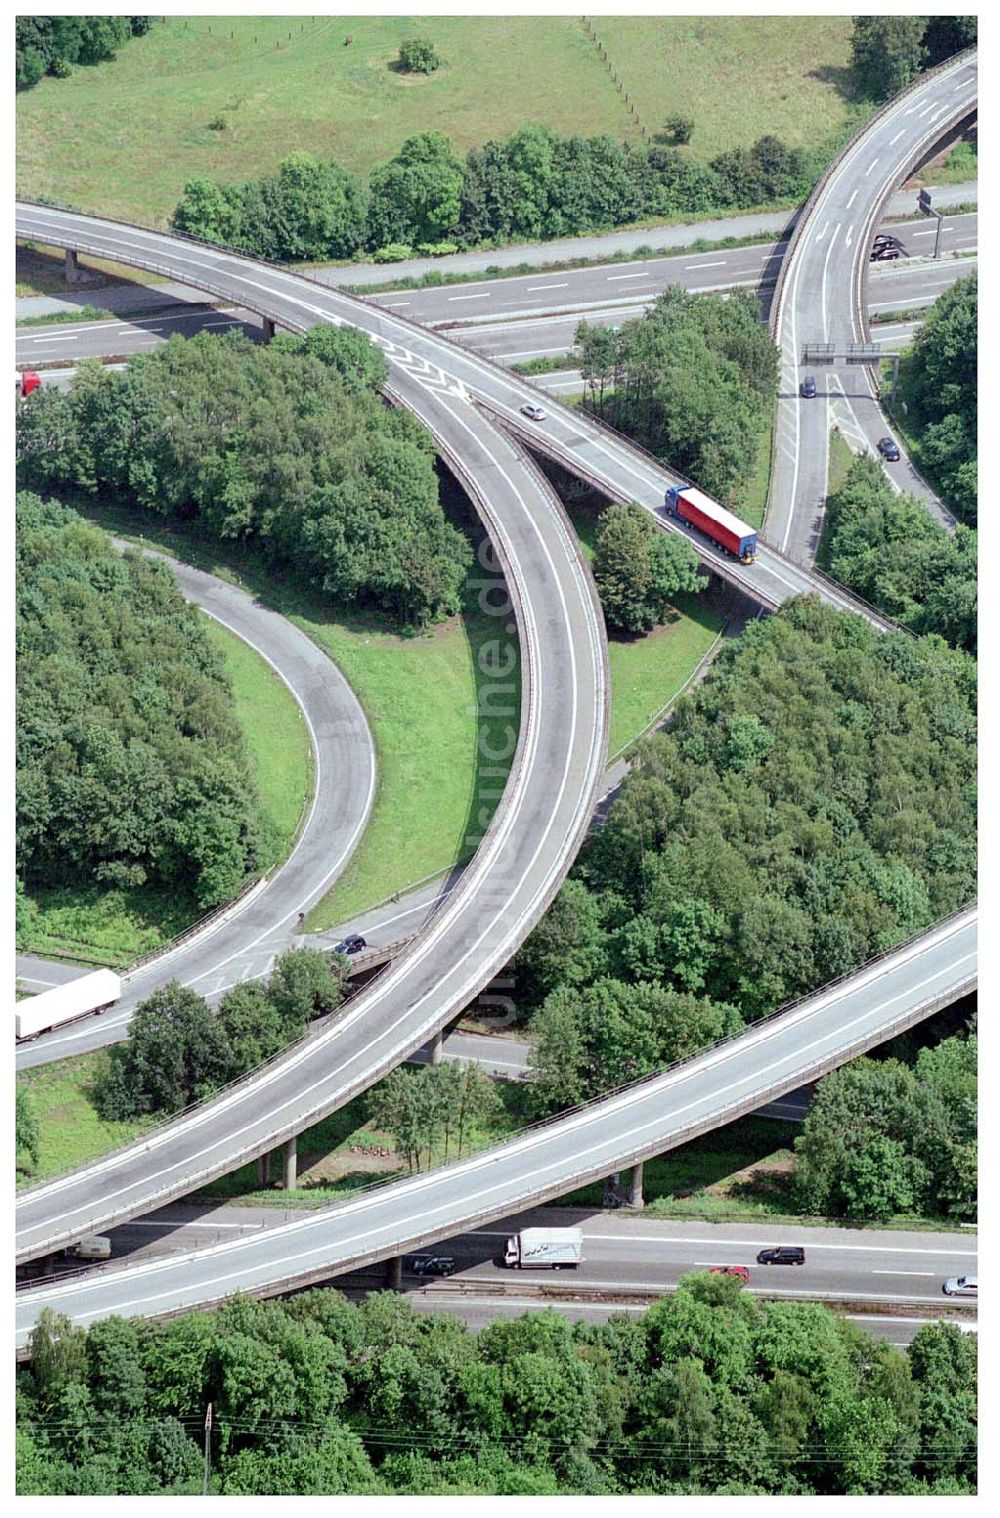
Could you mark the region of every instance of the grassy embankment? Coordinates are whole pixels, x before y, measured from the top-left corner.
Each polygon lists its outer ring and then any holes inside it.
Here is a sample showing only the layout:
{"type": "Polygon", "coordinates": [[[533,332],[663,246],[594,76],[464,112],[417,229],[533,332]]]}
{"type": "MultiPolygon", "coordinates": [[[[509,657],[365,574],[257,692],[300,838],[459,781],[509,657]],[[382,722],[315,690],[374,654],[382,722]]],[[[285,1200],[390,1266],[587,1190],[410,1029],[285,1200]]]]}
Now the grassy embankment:
{"type": "MultiPolygon", "coordinates": [[[[67,79],[47,78],[18,97],[18,185],[22,195],[50,198],[112,215],[165,224],[187,180],[201,176],[238,180],[270,171],[294,148],[332,157],[361,174],[393,155],[408,134],[444,130],[461,150],[513,132],[528,120],[571,132],[603,133],[638,141],[639,130],[601,57],[576,16],[474,16],[313,18],[174,16],[130,42],[115,61],[75,69],[67,79]],[[416,29],[430,35],[446,64],[430,76],[406,76],[389,68],[401,41],[416,29]]],[[[665,112],[664,79],[681,79],[695,127],[689,153],[702,160],[771,131],[793,145],[816,147],[843,133],[852,115],[844,90],[849,54],[850,17],[602,17],[593,22],[648,131],[659,131],[665,112]]]]}
{"type": "MultiPolygon", "coordinates": [[[[232,687],[237,717],[244,733],[259,788],[268,844],[264,868],[273,868],[286,856],[293,843],[311,787],[311,750],[300,708],[286,686],[262,658],[234,634],[206,616],[207,634],[222,652],[232,687]]],[[[88,963],[121,966],[164,945],[199,915],[196,907],[165,890],[146,887],[113,891],[98,886],[54,889],[33,896],[38,908],[29,948],[40,954],[62,955],[88,963]]]]}

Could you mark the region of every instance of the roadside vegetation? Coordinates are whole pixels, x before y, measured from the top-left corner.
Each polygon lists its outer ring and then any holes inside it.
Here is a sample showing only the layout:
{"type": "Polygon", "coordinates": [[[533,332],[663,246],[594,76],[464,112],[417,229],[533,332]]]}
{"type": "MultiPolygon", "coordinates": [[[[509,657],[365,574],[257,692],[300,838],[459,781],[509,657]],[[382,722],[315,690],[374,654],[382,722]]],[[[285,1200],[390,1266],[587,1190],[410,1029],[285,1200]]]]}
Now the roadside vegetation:
{"type": "Polygon", "coordinates": [[[82,363],[68,392],[42,386],[17,408],[18,468],[24,482],[44,488],[70,488],[142,508],[172,520],[193,521],[221,539],[253,544],[271,565],[349,606],[376,606],[403,625],[423,626],[455,613],[471,559],[466,539],[448,524],[440,508],[432,439],[408,413],[385,406],[378,393],[387,361],[362,333],[321,325],[302,340],[284,334],[265,348],[251,343],[241,331],[172,339],[153,352],[136,355],[126,372],[114,372],[96,363],[82,363]]]}
{"type": "Polygon", "coordinates": [[[66,506],[22,491],[17,500],[18,731],[17,859],[26,890],[19,897],[18,942],[37,947],[35,901],[74,911],[90,892],[128,893],[143,888],[174,903],[168,916],[192,918],[230,898],[259,869],[275,843],[261,814],[249,753],[235,715],[231,685],[198,614],[183,601],[168,568],[133,553],[119,554],[104,534],[66,506]]]}
{"type": "Polygon", "coordinates": [[[581,322],[576,335],[581,371],[587,385],[585,405],[724,503],[739,505],[750,491],[759,470],[759,452],[775,401],[777,385],[777,350],[761,320],[757,296],[737,291],[727,299],[712,295],[692,295],[670,286],[643,316],[614,329],[581,322]]]}
{"type": "Polygon", "coordinates": [[[894,421],[901,431],[918,467],[939,492],[943,501],[960,521],[974,528],[977,521],[978,377],[978,280],[975,272],[957,282],[934,302],[901,365],[899,387],[892,408],[894,421]]]}
{"type": "Polygon", "coordinates": [[[300,829],[312,791],[313,754],[301,707],[279,675],[249,644],[217,621],[206,617],[205,631],[223,657],[225,674],[232,688],[236,719],[245,740],[269,849],[262,850],[261,866],[266,872],[275,868],[288,855],[300,829]]]}
{"type": "Polygon", "coordinates": [[[115,59],[119,51],[132,37],[146,35],[153,19],[145,16],[20,16],[16,20],[16,84],[19,91],[32,88],[46,73],[58,79],[68,78],[76,64],[91,65],[115,59]]]}
{"type": "Polygon", "coordinates": [[[895,492],[876,459],[857,456],[828,498],[821,556],[822,566],[837,580],[917,634],[934,633],[974,655],[977,649],[977,531],[959,523],[952,534],[931,516],[921,501],[895,492]]]}
{"type": "Polygon", "coordinates": [[[605,1324],[572,1323],[552,1309],[497,1320],[476,1334],[448,1314],[421,1315],[396,1293],[375,1293],[356,1305],[334,1290],[313,1289],[282,1302],[232,1297],[214,1312],[189,1313],[163,1323],[112,1318],[81,1329],[46,1309],[33,1334],[31,1364],[17,1367],[17,1492],[28,1494],[198,1495],[204,1487],[218,1495],[651,1495],[957,1495],[973,1493],[976,1479],[976,1345],[952,1323],[928,1323],[903,1351],[815,1303],[764,1302],[745,1294],[738,1280],[696,1271],[639,1317],[615,1315],[605,1324]],[[203,1437],[204,1408],[213,1407],[212,1433],[203,1437]]]}
{"type": "Polygon", "coordinates": [[[942,643],[876,634],[856,617],[840,614],[807,596],[723,646],[705,680],[680,702],[669,730],[648,740],[605,824],[586,844],[570,880],[514,960],[519,1006],[536,1040],[534,1096],[540,1111],[551,1112],[654,1070],[862,963],[971,899],[975,893],[974,748],[975,664],[942,643]]]}

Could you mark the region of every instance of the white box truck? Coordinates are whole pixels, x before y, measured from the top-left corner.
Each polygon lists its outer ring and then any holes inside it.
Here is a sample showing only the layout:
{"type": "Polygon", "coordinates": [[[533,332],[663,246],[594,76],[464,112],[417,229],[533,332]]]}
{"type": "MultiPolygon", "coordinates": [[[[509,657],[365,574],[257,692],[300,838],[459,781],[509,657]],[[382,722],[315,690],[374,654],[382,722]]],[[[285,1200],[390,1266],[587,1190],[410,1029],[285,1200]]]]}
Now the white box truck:
{"type": "Polygon", "coordinates": [[[66,1251],[72,1256],[79,1259],[93,1261],[110,1259],[112,1251],[110,1237],[97,1235],[86,1235],[66,1251]]]}
{"type": "Polygon", "coordinates": [[[111,970],[102,969],[79,977],[16,1003],[15,1023],[17,1040],[32,1038],[45,1031],[76,1019],[104,1009],[117,1001],[121,994],[121,978],[111,970]]]}
{"type": "Polygon", "coordinates": [[[532,1228],[523,1230],[508,1239],[504,1260],[506,1267],[519,1269],[534,1268],[568,1269],[577,1268],[583,1260],[583,1248],[582,1233],[579,1227],[562,1228],[532,1228]]]}

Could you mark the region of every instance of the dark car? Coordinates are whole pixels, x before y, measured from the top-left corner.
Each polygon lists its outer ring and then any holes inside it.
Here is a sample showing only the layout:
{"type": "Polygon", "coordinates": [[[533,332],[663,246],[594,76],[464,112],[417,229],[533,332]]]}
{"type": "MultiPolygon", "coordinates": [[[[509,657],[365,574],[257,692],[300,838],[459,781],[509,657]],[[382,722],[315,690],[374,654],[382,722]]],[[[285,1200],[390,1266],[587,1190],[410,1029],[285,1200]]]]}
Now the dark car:
{"type": "Polygon", "coordinates": [[[870,255],[870,261],[885,261],[898,259],[904,255],[904,249],[893,240],[873,245],[870,255]]]}
{"type": "Polygon", "coordinates": [[[422,1255],[413,1257],[407,1262],[407,1268],[413,1275],[428,1276],[450,1276],[457,1269],[454,1257],[422,1255]]]}
{"type": "Polygon", "coordinates": [[[816,381],[813,375],[806,375],[803,379],[800,386],[800,395],[805,398],[814,398],[817,393],[816,381]]]}
{"type": "Polygon", "coordinates": [[[722,1265],[711,1267],[709,1273],[726,1275],[736,1277],[745,1283],[749,1281],[749,1269],[744,1265],[722,1265]]]}
{"type": "Polygon", "coordinates": [[[334,946],[333,953],[347,955],[355,954],[366,948],[366,941],[360,934],[351,934],[334,946]]]}
{"type": "Polygon", "coordinates": [[[892,462],[899,461],[901,456],[899,448],[894,439],[890,437],[884,437],[879,440],[877,445],[879,452],[885,460],[892,462]]]}
{"type": "Polygon", "coordinates": [[[757,1264],[777,1264],[800,1265],[805,1263],[805,1250],[800,1246],[779,1246],[761,1250],[757,1256],[757,1264]]]}

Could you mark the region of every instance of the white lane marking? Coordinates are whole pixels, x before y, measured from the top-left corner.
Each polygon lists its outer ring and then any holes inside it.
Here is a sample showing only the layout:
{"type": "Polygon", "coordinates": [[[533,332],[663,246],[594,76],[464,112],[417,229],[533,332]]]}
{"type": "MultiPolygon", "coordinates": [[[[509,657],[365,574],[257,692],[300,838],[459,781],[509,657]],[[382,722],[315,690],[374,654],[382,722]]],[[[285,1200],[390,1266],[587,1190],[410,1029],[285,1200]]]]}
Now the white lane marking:
{"type": "Polygon", "coordinates": [[[489,298],[490,292],[483,292],[479,293],[447,297],[450,302],[474,300],[477,299],[485,299],[489,298]]]}
{"type": "Polygon", "coordinates": [[[47,334],[30,337],[26,341],[33,343],[43,343],[50,342],[52,343],[74,341],[76,336],[75,332],[65,335],[55,336],[47,334]]]}
{"type": "MultiPolygon", "coordinates": [[[[827,249],[823,264],[821,283],[821,310],[822,332],[824,340],[828,337],[827,290],[827,278],[831,256],[835,247],[843,223],[838,222],[827,249]]],[[[782,544],[784,549],[788,534],[782,544]]]]}
{"type": "Polygon", "coordinates": [[[879,162],[878,158],[875,158],[870,164],[868,168],[865,172],[865,178],[872,172],[879,162]]]}
{"type": "Polygon", "coordinates": [[[935,235],[935,229],[920,231],[911,233],[912,238],[925,237],[935,235]]]}
{"type": "Polygon", "coordinates": [[[643,279],[650,280],[653,276],[646,270],[635,273],[614,275],[607,276],[608,282],[613,282],[625,280],[643,279]]]}
{"type": "Polygon", "coordinates": [[[532,287],[525,287],[525,293],[533,293],[546,290],[568,288],[569,281],[558,283],[546,283],[548,284],[532,287]]]}
{"type": "Polygon", "coordinates": [[[906,129],[902,128],[890,141],[889,146],[894,146],[905,134],[906,129]]]}
{"type": "MultiPolygon", "coordinates": [[[[880,963],[858,977],[850,987],[838,987],[828,995],[818,997],[797,1012],[787,1013],[786,1018],[759,1031],[751,1041],[761,1046],[816,1017],[887,974],[887,967],[880,963]]],[[[393,1224],[376,1225],[375,1229],[364,1226],[364,1214],[373,1207],[378,1211],[386,1192],[342,1204],[337,1210],[338,1221],[353,1217],[361,1226],[361,1230],[338,1241],[341,1251],[362,1244],[368,1249],[399,1241],[384,1239],[376,1245],[373,1241],[375,1233],[382,1233],[393,1224]]],[[[656,1097],[661,1096],[664,1085],[679,1088],[708,1070],[732,1060],[734,1051],[731,1045],[695,1062],[695,1067],[678,1072],[656,1085],[656,1097]]],[[[440,1184],[440,1172],[427,1174],[394,1188],[420,1209],[420,1195],[440,1184]]],[[[530,1134],[505,1146],[507,1157],[516,1156],[523,1159],[534,1149],[545,1148],[554,1130],[530,1134]]],[[[596,1122],[599,1126],[605,1112],[589,1109],[559,1124],[558,1138],[565,1139],[596,1122]]],[[[884,1011],[940,980],[940,972],[935,972],[913,985],[882,1002],[884,1011]]],[[[614,1105],[616,1117],[639,1105],[648,1104],[652,1092],[646,1084],[641,1091],[624,1094],[614,1105]]],[[[495,1162],[496,1156],[488,1151],[469,1160],[461,1168],[470,1182],[495,1162]]],[[[245,1277],[256,1268],[251,1264],[210,1279],[200,1290],[228,1287],[228,1283],[245,1277]]],[[[299,1234],[330,1221],[319,1216],[299,1220],[283,1228],[283,1243],[288,1244],[292,1234],[299,1234]]],[[[310,1256],[321,1255],[329,1259],[330,1244],[322,1242],[292,1254],[285,1250],[283,1257],[286,1268],[292,1260],[303,1261],[310,1256]]],[[[799,1062],[829,1040],[831,1030],[825,1029],[815,1038],[791,1052],[799,1062]]],[[[641,1149],[643,1141],[640,1136],[660,1126],[663,1116],[658,1112],[651,1120],[632,1125],[629,1133],[641,1149]]],[[[153,1276],[159,1270],[184,1263],[176,1259],[171,1262],[150,1262],[127,1273],[133,1278],[153,1276]]],[[[599,1138],[597,1143],[575,1152],[582,1171],[586,1169],[585,1161],[597,1156],[607,1144],[607,1138],[599,1138]]],[[[423,1207],[422,1214],[428,1227],[438,1226],[430,1221],[454,1208],[455,1201],[448,1199],[436,1207],[423,1207]]],[[[198,1253],[200,1261],[232,1254],[240,1246],[220,1244],[198,1253]]],[[[535,1178],[540,1184],[542,1176],[552,1176],[566,1161],[558,1155],[553,1161],[533,1168],[535,1178]]],[[[487,1206],[486,1199],[502,1192],[507,1182],[502,1180],[492,1185],[482,1187],[475,1193],[480,1206],[487,1206]]],[[[935,946],[945,943],[962,931],[963,921],[959,920],[934,936],[935,946]]],[[[779,1054],[778,1058],[751,1077],[758,1082],[789,1060],[789,1054],[779,1054]]],[[[837,1030],[844,1038],[858,1025],[872,1016],[868,1008],[837,1030]]],[[[717,1098],[723,1099],[749,1078],[741,1075],[716,1091],[717,1098]]],[[[155,1292],[150,1296],[129,1299],[135,1308],[162,1299],[164,1292],[155,1292]]],[[[693,1100],[673,1113],[677,1120],[705,1098],[696,1096],[693,1100]]],[[[952,972],[976,958],[975,951],[964,955],[950,966],[952,972]]],[[[81,1282],[65,1291],[68,1296],[90,1284],[81,1282]]],[[[737,1059],[744,1049],[742,1045],[737,1051],[737,1059]]],[[[519,1204],[512,1198],[512,1209],[519,1204]]]]}
{"type": "Polygon", "coordinates": [[[858,188],[855,186],[847,203],[847,209],[850,209],[856,199],[858,192],[858,188]]]}
{"type": "MultiPolygon", "coordinates": [[[[424,959],[451,925],[456,913],[439,916],[435,925],[422,942],[418,951],[408,959],[401,970],[391,971],[379,982],[379,989],[384,995],[403,976],[410,974],[415,965],[424,959]]],[[[495,468],[504,479],[527,521],[534,529],[554,582],[557,586],[564,616],[568,620],[565,595],[549,549],[526,502],[500,462],[491,456],[495,468]]],[[[282,1077],[297,1065],[314,1058],[318,1050],[318,1041],[310,1044],[272,1070],[265,1079],[256,1084],[255,1092],[259,1093],[274,1080],[282,1077]]],[[[379,1030],[367,1045],[352,1057],[352,1063],[394,1032],[396,1028],[436,994],[435,986],[411,1006],[407,1006],[395,1023],[379,1030]]],[[[524,867],[524,875],[529,874],[546,843],[560,809],[568,778],[568,771],[562,777],[551,820],[538,840],[534,854],[524,867]]],[[[505,841],[523,810],[524,792],[522,788],[493,839],[494,855],[505,841]]],[[[188,1131],[217,1116],[235,1101],[239,1103],[243,1093],[238,1091],[208,1109],[195,1113],[184,1126],[188,1131]]],[[[530,608],[525,606],[526,630],[536,667],[540,668],[537,626],[530,608]]],[[[337,1037],[368,1013],[364,1002],[336,1024],[330,1034],[337,1037]]],[[[575,677],[575,646],[570,639],[571,668],[568,673],[573,694],[571,732],[575,730],[577,719],[577,699],[578,683],[575,677]]],[[[526,772],[530,771],[538,741],[537,724],[530,732],[529,748],[524,761],[526,772]]],[[[328,1081],[329,1075],[325,1075],[310,1085],[296,1092],[294,1099],[297,1103],[328,1081]]],[[[483,938],[493,931],[495,923],[489,922],[476,941],[466,949],[464,959],[473,957],[483,938]]],[[[49,1196],[74,1183],[74,1177],[67,1176],[44,1189],[49,1196]]],[[[442,400],[443,407],[462,429],[474,435],[464,419],[442,400]]],[[[88,1174],[98,1174],[115,1167],[115,1156],[89,1169],[88,1174]]],[[[178,1169],[183,1162],[172,1162],[147,1178],[151,1181],[178,1169]]],[[[259,1113],[245,1127],[227,1135],[219,1143],[229,1142],[254,1126],[259,1119],[259,1113]]],[[[146,1153],[167,1141],[161,1132],[158,1140],[154,1134],[145,1146],[146,1153]]],[[[108,1201],[131,1189],[131,1183],[104,1197],[108,1201]]],[[[590,764],[594,762],[596,732],[591,745],[590,764]]],[[[294,1098],[287,1098],[275,1112],[283,1110],[294,1098]]],[[[524,910],[529,914],[534,904],[534,896],[524,910]]],[[[578,574],[575,557],[570,555],[574,573],[578,574]]],[[[33,1202],[41,1196],[40,1190],[31,1194],[33,1202]]],[[[589,631],[593,643],[593,627],[589,631]]]]}
{"type": "Polygon", "coordinates": [[[409,301],[399,301],[391,302],[387,301],[383,303],[389,308],[406,307],[413,303],[409,301]]]}
{"type": "Polygon", "coordinates": [[[933,1277],[940,1273],[931,1271],[904,1271],[889,1269],[873,1269],[871,1273],[877,1275],[893,1275],[911,1277],[933,1277]]]}
{"type": "Polygon", "coordinates": [[[724,267],[728,260],[721,260],[710,262],[701,262],[697,264],[692,264],[684,266],[686,271],[697,270],[714,267],[724,267]]]}

